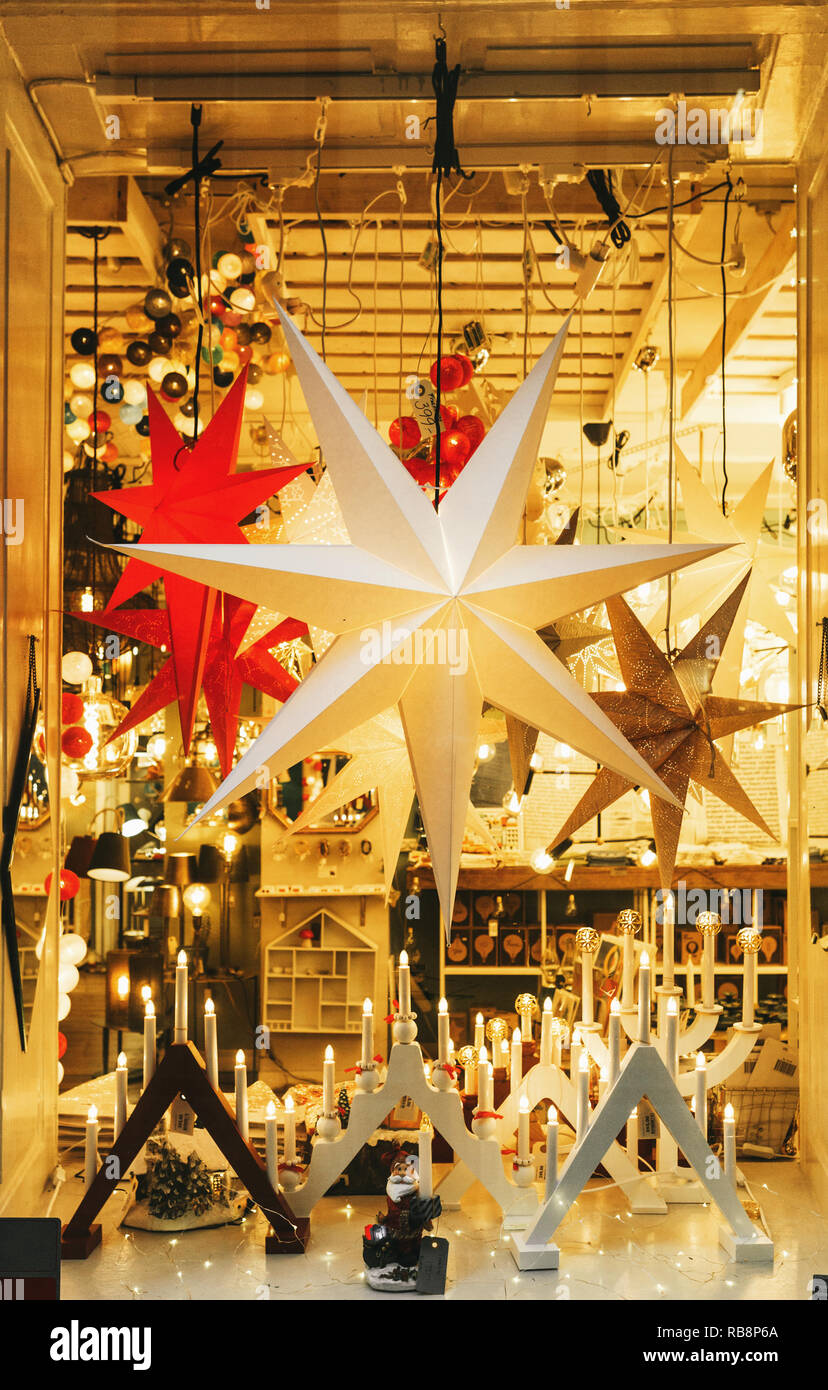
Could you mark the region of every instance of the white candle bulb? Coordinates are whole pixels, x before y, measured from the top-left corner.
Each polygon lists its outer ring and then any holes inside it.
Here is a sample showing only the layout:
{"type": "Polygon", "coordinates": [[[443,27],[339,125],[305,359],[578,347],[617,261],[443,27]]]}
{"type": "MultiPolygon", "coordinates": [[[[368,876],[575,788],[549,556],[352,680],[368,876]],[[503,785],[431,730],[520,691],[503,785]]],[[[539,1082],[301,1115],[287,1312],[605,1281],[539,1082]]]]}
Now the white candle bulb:
{"type": "Polygon", "coordinates": [[[558,1126],[557,1110],[550,1105],[547,1116],[546,1145],[547,1150],[546,1159],[546,1170],[545,1197],[547,1202],[557,1181],[558,1126]]]}
{"type": "Polygon", "coordinates": [[[528,1096],[520,1096],[519,1107],[517,1156],[518,1162],[525,1162],[529,1160],[530,1154],[530,1106],[528,1096]]]}
{"type": "Polygon", "coordinates": [[[522,1052],[522,1038],[520,1028],[515,1028],[512,1035],[510,1069],[510,1081],[512,1090],[519,1086],[522,1078],[523,1063],[522,1052]]]}
{"type": "Polygon", "coordinates": [[[97,1172],[98,1116],[97,1108],[94,1104],[89,1106],[87,1116],[85,1140],[85,1184],[88,1189],[94,1180],[97,1172]]]}
{"type": "Polygon", "coordinates": [[[728,1102],[724,1108],[723,1143],[724,1151],[724,1169],[726,1178],[735,1188],[736,1184],[736,1148],[735,1125],[735,1112],[732,1104],[728,1102]]]}
{"type": "Polygon", "coordinates": [[[492,1067],[488,1060],[488,1053],[484,1044],[479,1051],[478,1080],[478,1111],[493,1112],[493,1086],[492,1067]]]}
{"type": "Polygon", "coordinates": [[[276,1106],[272,1099],[267,1105],[265,1115],[266,1161],[268,1179],[273,1190],[278,1191],[278,1148],[276,1106]]]}
{"type": "Polygon", "coordinates": [[[666,1015],[665,1046],[665,1061],[667,1068],[674,1080],[678,1073],[678,1007],[676,997],[672,996],[667,1000],[666,1015]]]}
{"type": "Polygon", "coordinates": [[[573,1030],[570,1049],[570,1080],[574,1082],[577,1076],[582,1045],[580,1032],[577,1028],[573,1030]]]}
{"type": "Polygon", "coordinates": [[[334,1113],[334,1100],[335,1068],[334,1051],[332,1045],[327,1045],[325,1050],[323,1066],[323,1082],[322,1115],[331,1117],[334,1113]]]}
{"type": "Polygon", "coordinates": [[[449,1060],[449,1025],[448,1006],[446,998],[440,998],[438,1006],[438,1063],[442,1066],[447,1065],[449,1060]]]}
{"type": "Polygon", "coordinates": [[[663,955],[662,984],[670,988],[674,987],[674,952],[675,918],[674,898],[672,892],[667,892],[662,905],[663,955]]]}
{"type": "Polygon", "coordinates": [[[475,1020],[475,1024],[474,1045],[475,1049],[479,1054],[484,1044],[484,1021],[482,1013],[477,1012],[475,1020]]]}
{"type": "Polygon", "coordinates": [[[706,1058],[701,1050],[696,1056],[695,1079],[695,1117],[703,1136],[706,1141],[707,1133],[707,1083],[706,1058]]]}
{"type": "Polygon", "coordinates": [[[563,1040],[561,1024],[559,1019],[553,1017],[552,1028],[552,1064],[560,1069],[562,1061],[562,1044],[563,1040]]]}
{"type": "Polygon", "coordinates": [[[234,1074],[235,1086],[235,1106],[237,1127],[246,1143],[249,1139],[248,1122],[247,1087],[247,1073],[244,1050],[239,1049],[236,1054],[234,1074]]]}
{"type": "Polygon", "coordinates": [[[695,970],[694,961],[692,955],[688,955],[686,964],[685,985],[686,1000],[688,1008],[695,1009],[696,1005],[695,974],[695,970]]]}
{"type": "Polygon", "coordinates": [[[408,953],[402,949],[399,957],[398,980],[398,994],[399,1012],[401,1016],[405,1017],[411,1014],[410,973],[408,953]]]}
{"type": "Polygon", "coordinates": [[[638,1148],[639,1142],[638,1111],[636,1106],[629,1116],[626,1129],[626,1144],[627,1156],[635,1170],[638,1171],[639,1165],[639,1157],[638,1148]]]}
{"type": "Polygon", "coordinates": [[[284,1163],[289,1164],[296,1164],[295,1120],[294,1098],[289,1094],[285,1097],[284,1106],[285,1129],[284,1144],[284,1163]]]}
{"type": "Polygon", "coordinates": [[[590,1118],[589,1095],[589,1055],[585,1049],[580,1053],[577,1077],[576,1108],[576,1139],[579,1144],[585,1136],[589,1127],[590,1118]]]}
{"type": "Polygon", "coordinates": [[[362,1069],[368,1068],[372,1063],[373,1059],[373,1008],[371,999],[366,997],[363,1002],[362,1027],[362,1040],[360,1065],[362,1069]]]}
{"type": "Polygon", "coordinates": [[[188,1015],[188,976],[187,957],[184,951],[180,949],[177,959],[175,979],[175,1006],[174,1029],[174,1043],[187,1043],[188,1015]]]}
{"type": "Polygon", "coordinates": [[[422,1116],[418,1137],[419,1181],[419,1197],[429,1199],[433,1196],[432,1157],[432,1134],[430,1124],[426,1116],[422,1116]]]}
{"type": "Polygon", "coordinates": [[[601,1065],[599,1072],[599,1079],[598,1092],[599,1104],[603,1099],[608,1088],[609,1080],[609,1070],[607,1065],[601,1065]]]}
{"type": "Polygon", "coordinates": [[[610,1003],[609,1028],[609,1068],[608,1083],[611,1087],[618,1078],[620,1067],[621,1019],[621,1005],[619,999],[615,998],[610,1003]]]}
{"type": "Polygon", "coordinates": [[[147,999],[145,1006],[143,1049],[143,1086],[145,1090],[155,1071],[156,1059],[156,1028],[155,1007],[152,999],[147,999]]]}
{"type": "Polygon", "coordinates": [[[544,1000],[541,1017],[540,1066],[552,1066],[552,1028],[553,1018],[551,998],[547,996],[544,1000]]]}
{"type": "Polygon", "coordinates": [[[641,1043],[650,1043],[650,965],[648,952],[642,952],[639,973],[638,1028],[638,1038],[641,1043]]]}
{"type": "Polygon", "coordinates": [[[118,1054],[115,1078],[116,1082],[115,1095],[114,1124],[114,1139],[117,1140],[126,1122],[127,1106],[127,1086],[128,1078],[126,1054],[122,1051],[118,1054]]]}
{"type": "Polygon", "coordinates": [[[204,1027],[205,1059],[208,1078],[214,1089],[218,1091],[219,1085],[218,1054],[217,1041],[217,1021],[214,1002],[211,997],[207,997],[204,1006],[204,1027]]]}

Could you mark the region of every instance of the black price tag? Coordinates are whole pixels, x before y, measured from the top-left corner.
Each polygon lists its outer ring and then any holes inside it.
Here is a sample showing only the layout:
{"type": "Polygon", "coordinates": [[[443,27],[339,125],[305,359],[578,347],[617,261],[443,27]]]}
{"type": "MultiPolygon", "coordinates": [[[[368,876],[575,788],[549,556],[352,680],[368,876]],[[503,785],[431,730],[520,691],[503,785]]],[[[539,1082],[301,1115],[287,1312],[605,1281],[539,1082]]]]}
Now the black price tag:
{"type": "Polygon", "coordinates": [[[428,1295],[442,1295],[445,1291],[449,1243],[447,1239],[426,1235],[421,1242],[416,1285],[416,1293],[428,1295]]]}

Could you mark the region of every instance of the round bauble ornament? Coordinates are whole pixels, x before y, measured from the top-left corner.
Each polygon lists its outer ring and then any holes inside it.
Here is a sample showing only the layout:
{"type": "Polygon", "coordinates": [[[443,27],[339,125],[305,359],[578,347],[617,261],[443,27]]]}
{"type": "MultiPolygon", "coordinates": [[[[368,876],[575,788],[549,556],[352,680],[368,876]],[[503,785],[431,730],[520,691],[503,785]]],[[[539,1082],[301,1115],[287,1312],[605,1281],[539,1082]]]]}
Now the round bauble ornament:
{"type": "Polygon", "coordinates": [[[74,386],[83,391],[93,388],[95,383],[95,368],[90,362],[84,360],[74,363],[69,370],[70,380],[74,386]]]}
{"type": "Polygon", "coordinates": [[[421,440],[421,432],[419,424],[413,416],[404,416],[393,420],[389,427],[389,439],[393,446],[407,450],[417,447],[421,440]]]}
{"type": "Polygon", "coordinates": [[[143,437],[148,437],[150,433],[150,424],[148,415],[143,415],[141,419],[137,423],[135,427],[139,435],[143,437]]]}
{"type": "Polygon", "coordinates": [[[152,322],[144,312],[143,304],[136,304],[128,308],[125,312],[125,317],[128,328],[133,332],[141,333],[149,330],[152,326],[152,322]]]}
{"type": "Polygon", "coordinates": [[[469,456],[470,450],[470,442],[466,434],[456,429],[451,429],[444,434],[441,441],[441,459],[451,466],[457,468],[462,468],[469,456]]]}
{"type": "Polygon", "coordinates": [[[82,724],[70,726],[63,731],[61,739],[62,750],[67,758],[75,760],[82,759],[91,750],[93,743],[92,735],[82,724]]]}
{"type": "Polygon", "coordinates": [[[63,691],[61,699],[61,721],[63,726],[77,724],[83,715],[83,702],[80,696],[75,692],[63,691]]]}
{"type": "Polygon", "coordinates": [[[213,378],[215,385],[221,389],[225,389],[231,385],[233,380],[233,371],[225,370],[223,366],[215,366],[213,369],[213,378]]]}
{"type": "Polygon", "coordinates": [[[147,342],[152,352],[160,356],[165,356],[171,351],[173,341],[172,336],[159,331],[155,331],[148,336],[147,342]]]}
{"type": "MultiPolygon", "coordinates": [[[[172,293],[178,298],[184,298],[189,296],[191,292],[190,286],[195,282],[195,268],[191,260],[185,257],[172,258],[166,269],[167,282],[172,293]]],[[[153,317],[162,318],[171,311],[171,306],[161,314],[153,317]]]]}
{"type": "Polygon", "coordinates": [[[236,351],[240,364],[243,365],[250,361],[252,356],[252,348],[250,345],[238,344],[236,351]]]}
{"type": "Polygon", "coordinates": [[[146,406],[147,400],[146,388],[143,382],[135,378],[125,380],[124,387],[124,400],[128,405],[146,406]]]}
{"type": "Polygon", "coordinates": [[[119,410],[119,418],[122,423],[129,426],[137,425],[143,417],[145,407],[128,403],[123,403],[119,410]]]}
{"type": "Polygon", "coordinates": [[[240,257],[234,252],[218,253],[216,261],[216,267],[222,276],[228,281],[236,281],[242,273],[242,263],[240,257]]]}
{"type": "Polygon", "coordinates": [[[58,1033],[58,1058],[62,1059],[66,1052],[68,1044],[65,1034],[60,1031],[58,1033]]]}
{"type": "Polygon", "coordinates": [[[95,351],[97,344],[97,336],[91,328],[83,327],[74,330],[70,337],[70,342],[74,351],[81,356],[91,356],[95,351]]]}
{"type": "Polygon", "coordinates": [[[139,736],[134,728],[116,736],[116,731],[129,714],[127,708],[101,689],[102,683],[100,677],[92,677],[86,681],[83,693],[84,711],[82,725],[72,727],[81,729],[89,735],[90,745],[83,754],[74,755],[63,750],[70,764],[83,780],[97,780],[115,776],[126,768],[134,756],[139,736]]]}
{"type": "Polygon", "coordinates": [[[161,382],[161,390],[164,395],[171,400],[175,400],[179,399],[185,395],[187,391],[187,382],[186,377],[179,372],[174,371],[166,373],[161,382]]]}
{"type": "Polygon", "coordinates": [[[243,346],[251,344],[253,340],[252,335],[252,326],[248,324],[243,324],[239,322],[237,326],[237,343],[243,346]]]}
{"type": "Polygon", "coordinates": [[[224,354],[220,344],[216,344],[213,348],[208,344],[201,347],[201,358],[207,363],[214,366],[221,362],[224,354]]]}
{"type": "Polygon", "coordinates": [[[209,297],[206,308],[206,311],[211,318],[222,320],[227,309],[226,303],[221,295],[214,294],[209,297]]]}
{"type": "Polygon", "coordinates": [[[251,325],[250,328],[252,342],[260,344],[265,344],[269,342],[272,336],[272,330],[269,324],[262,322],[258,322],[251,325]]]}
{"type": "Polygon", "coordinates": [[[164,246],[162,253],[167,264],[167,268],[169,271],[169,265],[177,259],[186,258],[192,256],[192,249],[189,243],[184,239],[180,237],[171,237],[164,246]]]}
{"type": "MultiPolygon", "coordinates": [[[[59,896],[61,901],[69,901],[77,895],[80,887],[80,881],[78,877],[73,871],[63,868],[59,871],[59,896]]],[[[46,877],[44,884],[45,893],[50,895],[53,878],[51,871],[46,877]]]]}
{"type": "MultiPolygon", "coordinates": [[[[83,961],[87,954],[87,943],[79,934],[70,931],[62,934],[59,939],[58,948],[59,959],[61,963],[77,966],[83,961]]],[[[64,873],[69,872],[64,869],[64,873]]]]}
{"type": "Polygon", "coordinates": [[[85,652],[79,651],[71,651],[64,654],[61,665],[62,679],[69,684],[81,684],[91,677],[93,669],[91,660],[85,652]]]}
{"type": "MultiPolygon", "coordinates": [[[[440,387],[442,391],[452,391],[459,388],[463,383],[465,374],[464,369],[458,357],[452,355],[440,358],[439,367],[440,387]]],[[[434,362],[430,369],[430,378],[433,385],[437,386],[438,374],[438,363],[434,362]]]]}
{"type": "Polygon", "coordinates": [[[248,387],[245,392],[244,405],[245,411],[256,411],[262,409],[264,402],[264,397],[262,392],[258,389],[248,387]]]}
{"type": "Polygon", "coordinates": [[[159,320],[172,313],[172,301],[169,293],[160,287],[156,287],[148,291],[144,301],[144,310],[148,317],[155,321],[159,320]]]}
{"type": "Polygon", "coordinates": [[[242,313],[251,312],[255,307],[256,300],[254,292],[248,287],[242,286],[231,291],[229,295],[229,302],[233,308],[242,313]]]}
{"type": "Polygon", "coordinates": [[[89,416],[88,423],[91,430],[98,434],[103,434],[111,428],[111,417],[108,412],[99,409],[89,416]]]}
{"type": "Polygon", "coordinates": [[[152,359],[153,353],[148,342],[142,339],[136,339],[129,344],[126,350],[126,357],[132,365],[139,367],[145,366],[152,359]]]}
{"type": "Polygon", "coordinates": [[[248,385],[253,385],[260,381],[263,374],[262,367],[257,363],[251,361],[248,366],[248,370],[247,381],[248,385]]]}
{"type": "Polygon", "coordinates": [[[93,410],[93,402],[92,397],[84,393],[73,393],[68,402],[72,417],[87,421],[93,410]]]}
{"type": "Polygon", "coordinates": [[[284,373],[290,365],[291,360],[289,356],[286,352],[279,352],[269,355],[265,360],[264,365],[264,369],[267,374],[274,375],[278,375],[284,373]]]}
{"type": "Polygon", "coordinates": [[[173,365],[169,358],[162,356],[154,356],[148,365],[147,372],[150,379],[154,384],[159,386],[164,377],[168,372],[173,370],[173,365]]]}
{"type": "Polygon", "coordinates": [[[474,366],[469,357],[464,354],[458,353],[454,355],[455,360],[459,362],[463,371],[463,378],[461,382],[461,386],[466,386],[474,374],[474,366]]]}
{"type": "Polygon", "coordinates": [[[122,333],[117,329],[111,327],[107,327],[100,330],[98,334],[98,344],[99,352],[104,353],[114,353],[118,354],[123,352],[125,347],[125,341],[122,333]]]}
{"type": "Polygon", "coordinates": [[[101,388],[101,397],[109,404],[115,405],[119,403],[123,400],[124,394],[124,388],[118,376],[114,374],[105,380],[101,388]]]}
{"type": "Polygon", "coordinates": [[[220,345],[224,351],[231,351],[236,348],[238,340],[236,330],[224,327],[221,332],[219,340],[220,345]]]}
{"type": "Polygon", "coordinates": [[[83,443],[89,437],[90,433],[89,427],[85,420],[75,419],[66,427],[67,434],[72,441],[77,444],[83,443]]]}
{"type": "Polygon", "coordinates": [[[447,431],[451,429],[455,424],[458,418],[459,412],[456,406],[441,403],[440,410],[440,415],[442,430],[447,431]]]}
{"type": "Polygon", "coordinates": [[[475,415],[465,415],[457,419],[455,428],[465,434],[470,443],[470,455],[475,451],[485,436],[486,430],[484,423],[475,415]]]}

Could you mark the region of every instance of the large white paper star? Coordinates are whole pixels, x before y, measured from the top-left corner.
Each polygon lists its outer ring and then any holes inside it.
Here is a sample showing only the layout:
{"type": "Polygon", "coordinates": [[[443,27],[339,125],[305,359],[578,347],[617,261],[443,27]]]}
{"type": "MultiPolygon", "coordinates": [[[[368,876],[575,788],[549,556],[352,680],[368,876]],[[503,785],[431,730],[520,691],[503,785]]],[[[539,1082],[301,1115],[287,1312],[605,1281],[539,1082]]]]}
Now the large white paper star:
{"type": "Polygon", "coordinates": [[[351,540],[349,545],[178,546],[138,547],[142,556],[172,571],[291,614],[335,634],[336,639],[204,807],[202,816],[260,784],[264,765],[275,774],[394,704],[399,706],[444,919],[450,924],[483,699],[673,802],[672,793],[539,638],[538,628],[713,553],[715,545],[524,546],[516,542],[566,335],[566,324],[512,398],[442,503],[438,512],[287,316],[279,313],[351,540]]]}

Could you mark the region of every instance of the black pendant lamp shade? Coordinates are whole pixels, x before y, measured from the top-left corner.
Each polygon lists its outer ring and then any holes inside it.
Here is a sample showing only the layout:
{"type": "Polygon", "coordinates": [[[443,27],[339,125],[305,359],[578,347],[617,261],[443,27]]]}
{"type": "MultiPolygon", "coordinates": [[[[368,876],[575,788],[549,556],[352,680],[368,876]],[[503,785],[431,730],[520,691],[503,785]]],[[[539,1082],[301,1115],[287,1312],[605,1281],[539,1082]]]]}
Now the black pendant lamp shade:
{"type": "Polygon", "coordinates": [[[166,853],[164,864],[164,883],[168,885],[174,885],[181,888],[198,881],[197,860],[195,855],[188,852],[166,853]]]}
{"type": "Polygon", "coordinates": [[[199,849],[195,881],[204,884],[218,883],[223,877],[224,862],[221,853],[215,845],[209,844],[202,844],[199,849]]]}
{"type": "Polygon", "coordinates": [[[72,871],[80,878],[87,878],[89,868],[96,845],[96,838],[91,835],[75,835],[72,839],[65,861],[65,868],[72,871]]]}
{"type": "Polygon", "coordinates": [[[217,788],[218,783],[209,769],[187,763],[161,795],[159,800],[165,802],[204,803],[209,799],[217,788]]]}
{"type": "Polygon", "coordinates": [[[115,832],[102,832],[98,839],[91,857],[88,870],[88,877],[99,881],[110,882],[126,882],[132,875],[128,844],[120,834],[115,832]]]}

